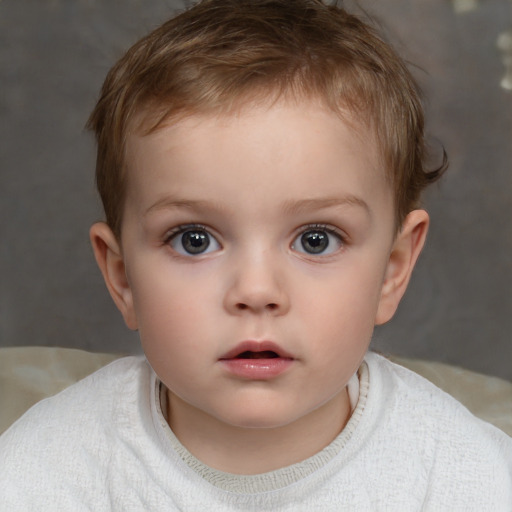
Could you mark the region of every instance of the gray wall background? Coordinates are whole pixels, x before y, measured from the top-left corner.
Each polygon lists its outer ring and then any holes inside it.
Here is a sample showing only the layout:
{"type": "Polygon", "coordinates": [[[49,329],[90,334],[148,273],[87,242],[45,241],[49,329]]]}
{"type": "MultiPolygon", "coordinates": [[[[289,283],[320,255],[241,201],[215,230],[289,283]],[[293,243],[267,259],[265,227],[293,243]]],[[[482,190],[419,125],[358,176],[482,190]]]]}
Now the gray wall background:
{"type": "MultiPolygon", "coordinates": [[[[0,265],[0,346],[25,345],[59,346],[127,353],[139,352],[137,335],[127,330],[109,298],[95,265],[88,240],[88,226],[103,215],[93,187],[94,151],[92,137],[82,129],[108,69],[129,45],[184,5],[180,0],[1,0],[0,5],[0,265]]],[[[359,3],[382,23],[386,34],[404,57],[419,66],[414,70],[428,97],[427,110],[430,132],[445,145],[452,164],[442,183],[429,191],[424,200],[433,220],[428,243],[398,314],[390,324],[376,331],[373,347],[386,352],[443,361],[512,380],[512,93],[499,86],[505,74],[506,53],[497,48],[498,35],[512,30],[512,1],[506,0],[364,0],[359,3]]]]}

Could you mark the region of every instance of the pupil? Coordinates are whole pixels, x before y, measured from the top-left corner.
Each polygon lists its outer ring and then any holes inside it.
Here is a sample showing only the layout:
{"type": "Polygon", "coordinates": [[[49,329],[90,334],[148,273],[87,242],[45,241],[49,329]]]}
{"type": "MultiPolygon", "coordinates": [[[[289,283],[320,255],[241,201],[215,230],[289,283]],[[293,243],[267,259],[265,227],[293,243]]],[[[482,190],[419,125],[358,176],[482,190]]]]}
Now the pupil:
{"type": "Polygon", "coordinates": [[[329,241],[328,237],[326,233],[321,231],[308,231],[302,235],[301,240],[303,246],[306,251],[313,254],[317,254],[322,252],[329,246],[329,241]]]}
{"type": "Polygon", "coordinates": [[[204,252],[208,247],[210,243],[209,237],[206,233],[199,231],[191,231],[185,232],[182,236],[182,242],[184,249],[188,252],[192,254],[198,254],[204,252]]]}

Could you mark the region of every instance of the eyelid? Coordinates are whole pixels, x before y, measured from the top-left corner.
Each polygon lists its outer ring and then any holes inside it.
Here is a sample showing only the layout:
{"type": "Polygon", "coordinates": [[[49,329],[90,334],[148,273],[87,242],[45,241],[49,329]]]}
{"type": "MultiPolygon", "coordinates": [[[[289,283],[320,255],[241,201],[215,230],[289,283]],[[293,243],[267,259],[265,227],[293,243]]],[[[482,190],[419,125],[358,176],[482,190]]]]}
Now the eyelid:
{"type": "Polygon", "coordinates": [[[311,223],[313,224],[308,224],[300,227],[295,234],[295,238],[300,235],[308,231],[312,231],[316,230],[329,232],[328,233],[338,237],[341,241],[345,243],[348,237],[338,228],[330,224],[324,223],[311,223]]]}
{"type": "Polygon", "coordinates": [[[210,233],[211,231],[207,226],[197,223],[193,223],[189,224],[181,224],[167,231],[164,236],[164,242],[167,243],[173,238],[180,234],[190,230],[202,230],[210,233]]]}

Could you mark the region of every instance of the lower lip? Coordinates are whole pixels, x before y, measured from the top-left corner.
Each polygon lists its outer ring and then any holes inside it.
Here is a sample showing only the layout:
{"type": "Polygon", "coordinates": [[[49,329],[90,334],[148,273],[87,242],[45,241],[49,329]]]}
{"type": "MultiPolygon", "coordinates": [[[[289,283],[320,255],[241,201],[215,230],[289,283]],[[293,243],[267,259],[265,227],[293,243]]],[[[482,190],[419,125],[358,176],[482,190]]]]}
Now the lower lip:
{"type": "Polygon", "coordinates": [[[291,367],[294,359],[288,358],[251,359],[238,358],[222,360],[220,361],[230,373],[241,378],[253,380],[267,380],[281,375],[291,367]]]}

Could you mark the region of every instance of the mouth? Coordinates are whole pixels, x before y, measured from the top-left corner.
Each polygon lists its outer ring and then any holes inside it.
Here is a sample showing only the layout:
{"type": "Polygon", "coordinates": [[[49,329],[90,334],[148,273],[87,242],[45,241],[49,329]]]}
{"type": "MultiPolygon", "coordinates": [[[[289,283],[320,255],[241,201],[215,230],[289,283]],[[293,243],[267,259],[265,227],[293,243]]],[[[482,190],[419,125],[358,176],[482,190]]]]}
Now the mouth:
{"type": "Polygon", "coordinates": [[[275,343],[266,341],[261,342],[255,341],[247,341],[239,344],[220,358],[219,361],[228,372],[233,376],[247,380],[257,380],[259,381],[272,379],[284,373],[293,366],[295,359],[292,355],[288,353],[275,343]]]}
{"type": "Polygon", "coordinates": [[[219,359],[222,361],[240,359],[276,359],[280,358],[293,360],[294,359],[292,355],[288,353],[278,345],[273,342],[267,341],[244,341],[225,354],[219,359]]]}

